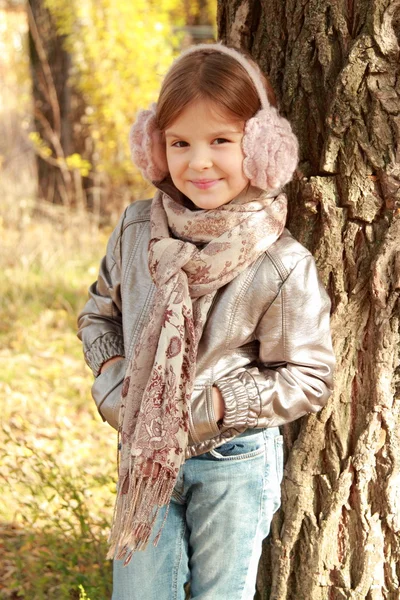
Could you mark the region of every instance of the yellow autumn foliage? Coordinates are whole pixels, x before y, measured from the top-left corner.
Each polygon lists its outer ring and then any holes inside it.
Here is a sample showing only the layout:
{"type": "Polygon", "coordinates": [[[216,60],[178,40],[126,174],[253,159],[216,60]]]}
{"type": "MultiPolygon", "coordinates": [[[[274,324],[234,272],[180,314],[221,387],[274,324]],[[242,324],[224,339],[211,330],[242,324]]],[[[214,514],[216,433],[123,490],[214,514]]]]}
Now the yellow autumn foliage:
{"type": "MultiPolygon", "coordinates": [[[[55,20],[58,32],[65,37],[65,46],[72,59],[72,74],[73,82],[83,95],[86,105],[86,111],[83,120],[95,144],[94,169],[107,172],[116,180],[125,178],[134,172],[130,159],[127,140],[129,128],[138,110],[146,107],[156,99],[161,79],[179,50],[183,34],[173,32],[184,26],[189,12],[191,20],[199,18],[199,2],[183,3],[179,0],[134,0],[44,0],[55,20]]],[[[216,0],[210,0],[206,5],[208,17],[216,13],[216,0]]]]}

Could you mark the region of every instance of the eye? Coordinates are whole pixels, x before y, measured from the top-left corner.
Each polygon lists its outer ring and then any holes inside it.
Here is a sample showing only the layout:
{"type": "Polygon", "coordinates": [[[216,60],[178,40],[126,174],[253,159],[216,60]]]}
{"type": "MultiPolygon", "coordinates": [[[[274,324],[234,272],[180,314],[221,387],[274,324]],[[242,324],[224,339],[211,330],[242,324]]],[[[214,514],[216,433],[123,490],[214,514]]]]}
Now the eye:
{"type": "Polygon", "coordinates": [[[171,144],[171,147],[182,148],[188,146],[188,143],[183,141],[176,141],[171,144]]]}
{"type": "Polygon", "coordinates": [[[213,140],[213,144],[218,145],[226,143],[229,143],[229,140],[224,138],[215,138],[217,139],[213,140]]]}

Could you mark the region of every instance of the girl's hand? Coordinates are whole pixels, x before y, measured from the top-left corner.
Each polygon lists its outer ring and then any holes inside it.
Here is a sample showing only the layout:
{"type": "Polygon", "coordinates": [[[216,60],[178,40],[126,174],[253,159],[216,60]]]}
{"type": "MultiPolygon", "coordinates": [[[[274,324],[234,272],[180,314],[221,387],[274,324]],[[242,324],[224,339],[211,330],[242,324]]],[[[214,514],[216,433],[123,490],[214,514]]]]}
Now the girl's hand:
{"type": "Polygon", "coordinates": [[[102,373],[104,369],[105,370],[115,362],[120,361],[118,360],[123,360],[123,357],[121,356],[114,356],[102,364],[102,365],[100,369],[100,373],[102,373]]]}
{"type": "Polygon", "coordinates": [[[213,386],[212,388],[213,400],[214,412],[215,418],[217,422],[223,419],[225,410],[225,407],[222,395],[219,389],[218,388],[213,386]]]}

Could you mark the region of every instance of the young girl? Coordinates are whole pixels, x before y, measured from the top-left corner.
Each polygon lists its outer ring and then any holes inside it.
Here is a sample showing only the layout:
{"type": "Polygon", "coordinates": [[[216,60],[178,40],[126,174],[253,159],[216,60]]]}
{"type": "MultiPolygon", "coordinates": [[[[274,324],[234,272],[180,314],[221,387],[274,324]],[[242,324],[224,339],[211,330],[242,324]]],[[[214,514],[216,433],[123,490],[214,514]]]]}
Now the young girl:
{"type": "Polygon", "coordinates": [[[130,134],[133,159],[157,189],[152,201],[136,202],[127,208],[110,239],[97,282],[90,289],[90,298],[78,321],[86,359],[96,377],[92,392],[102,417],[119,430],[119,480],[109,556],[114,558],[113,600],[184,600],[187,582],[192,600],[250,600],[254,597],[257,569],[263,539],[267,536],[273,514],[279,507],[283,460],[282,438],[278,426],[323,408],[331,392],[334,359],[329,328],[330,302],[318,278],[313,256],[284,229],[287,203],[281,188],[291,179],[297,163],[298,144],[288,122],[277,113],[272,89],[254,62],[235,50],[219,44],[192,46],[177,59],[164,79],[157,105],[139,114],[130,134]]]}

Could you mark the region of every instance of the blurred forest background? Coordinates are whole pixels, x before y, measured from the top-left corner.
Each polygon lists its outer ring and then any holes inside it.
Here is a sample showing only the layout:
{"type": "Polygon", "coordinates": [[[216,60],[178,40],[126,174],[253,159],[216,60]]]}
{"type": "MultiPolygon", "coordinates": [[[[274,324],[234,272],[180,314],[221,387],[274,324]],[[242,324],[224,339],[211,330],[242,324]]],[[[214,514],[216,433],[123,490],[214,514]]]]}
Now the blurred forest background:
{"type": "Polygon", "coordinates": [[[32,0],[28,3],[0,1],[0,269],[2,284],[0,298],[0,407],[2,418],[0,445],[0,599],[101,599],[111,597],[111,565],[104,559],[115,486],[116,435],[101,421],[90,397],[91,375],[84,364],[80,344],[76,337],[76,316],[86,299],[88,286],[94,278],[112,226],[124,207],[134,199],[150,197],[153,192],[130,162],[127,136],[137,110],[155,100],[160,80],[178,51],[191,43],[216,39],[216,0],[32,0]]]}

